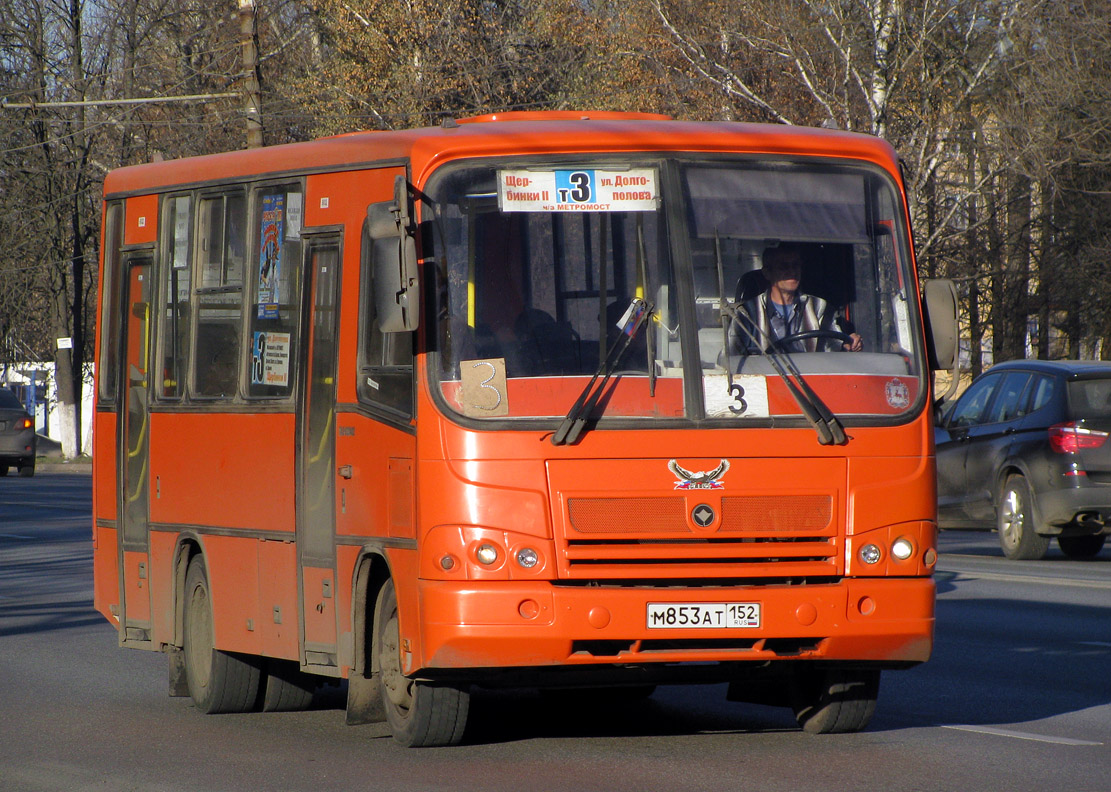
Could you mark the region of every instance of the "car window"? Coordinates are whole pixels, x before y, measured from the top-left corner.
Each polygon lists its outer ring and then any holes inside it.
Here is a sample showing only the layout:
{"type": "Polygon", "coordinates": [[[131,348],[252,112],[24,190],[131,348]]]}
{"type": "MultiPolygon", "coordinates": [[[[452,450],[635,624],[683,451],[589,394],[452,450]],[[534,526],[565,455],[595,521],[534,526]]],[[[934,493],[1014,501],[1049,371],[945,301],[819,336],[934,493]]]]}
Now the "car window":
{"type": "Polygon", "coordinates": [[[23,409],[23,406],[13,392],[7,389],[0,389],[0,408],[13,409],[23,409]]]}
{"type": "Polygon", "coordinates": [[[1028,412],[1032,413],[1044,407],[1052,400],[1056,387],[1056,379],[1052,377],[1043,375],[1035,375],[1031,390],[1030,404],[1028,412]]]}
{"type": "Polygon", "coordinates": [[[949,424],[953,427],[959,427],[968,426],[979,423],[995,389],[1001,382],[1003,374],[988,374],[973,383],[958,401],[953,410],[949,424]]]}
{"type": "Polygon", "coordinates": [[[1068,395],[1070,411],[1070,417],[1075,420],[1090,418],[1102,418],[1111,417],[1111,379],[1085,379],[1068,383],[1068,395]]]}
{"type": "Polygon", "coordinates": [[[1030,378],[1030,374],[1023,372],[1008,372],[1003,378],[1001,385],[996,389],[997,395],[983,419],[982,423],[993,423],[1009,421],[1024,414],[1022,397],[1030,378]]]}

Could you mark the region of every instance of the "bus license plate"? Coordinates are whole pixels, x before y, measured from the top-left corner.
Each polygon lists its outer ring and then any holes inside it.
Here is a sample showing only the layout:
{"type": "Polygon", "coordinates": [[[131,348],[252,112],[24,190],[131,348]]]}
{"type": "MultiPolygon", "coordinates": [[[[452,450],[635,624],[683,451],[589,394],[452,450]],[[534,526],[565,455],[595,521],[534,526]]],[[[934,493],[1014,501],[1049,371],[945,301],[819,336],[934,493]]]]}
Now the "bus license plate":
{"type": "Polygon", "coordinates": [[[651,629],[692,628],[710,629],[747,628],[759,628],[761,624],[761,603],[745,602],[747,603],[647,603],[647,627],[651,629]]]}

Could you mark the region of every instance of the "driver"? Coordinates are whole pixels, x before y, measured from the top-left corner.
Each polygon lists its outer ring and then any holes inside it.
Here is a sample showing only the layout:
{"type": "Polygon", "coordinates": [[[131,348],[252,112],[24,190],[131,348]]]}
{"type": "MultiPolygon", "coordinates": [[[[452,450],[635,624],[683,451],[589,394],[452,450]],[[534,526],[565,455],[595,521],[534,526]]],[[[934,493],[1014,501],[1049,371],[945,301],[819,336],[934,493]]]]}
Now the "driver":
{"type": "MultiPolygon", "coordinates": [[[[740,354],[761,354],[775,341],[808,331],[839,332],[835,324],[835,311],[829,308],[825,300],[799,291],[803,256],[798,245],[781,244],[763,251],[761,271],[769,286],[765,291],[743,302],[742,318],[747,314],[763,332],[753,329],[746,319],[740,318],[734,321],[729,330],[729,341],[731,349],[740,354]],[[748,324],[759,345],[739,326],[739,321],[748,324]]],[[[789,352],[806,352],[835,350],[839,347],[846,351],[859,351],[863,349],[862,336],[853,332],[848,334],[851,342],[841,343],[839,339],[820,336],[790,341],[777,347],[789,352]]]]}

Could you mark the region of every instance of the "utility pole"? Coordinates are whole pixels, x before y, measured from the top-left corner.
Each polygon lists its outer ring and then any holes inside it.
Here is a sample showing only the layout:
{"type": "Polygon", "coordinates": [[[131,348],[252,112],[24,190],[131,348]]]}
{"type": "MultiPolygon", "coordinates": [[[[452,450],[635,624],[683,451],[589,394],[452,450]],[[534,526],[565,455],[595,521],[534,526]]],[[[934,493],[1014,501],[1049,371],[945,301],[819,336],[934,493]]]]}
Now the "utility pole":
{"type": "Polygon", "coordinates": [[[242,68],[245,79],[244,88],[245,112],[247,131],[247,148],[258,148],[263,146],[263,130],[261,113],[260,82],[257,47],[256,8],[255,0],[239,0],[239,8],[241,39],[242,68]]]}

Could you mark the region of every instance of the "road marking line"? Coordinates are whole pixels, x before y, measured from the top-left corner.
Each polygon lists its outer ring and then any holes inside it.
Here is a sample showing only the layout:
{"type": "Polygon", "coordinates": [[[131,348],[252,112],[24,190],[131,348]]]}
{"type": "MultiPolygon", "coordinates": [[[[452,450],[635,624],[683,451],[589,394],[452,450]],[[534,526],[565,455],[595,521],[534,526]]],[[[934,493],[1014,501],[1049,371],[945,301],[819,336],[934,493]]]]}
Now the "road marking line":
{"type": "Polygon", "coordinates": [[[1108,648],[1111,648],[1111,642],[1089,641],[1082,641],[1077,642],[1079,645],[1108,648]]]}
{"type": "Polygon", "coordinates": [[[5,538],[25,540],[30,540],[36,538],[32,536],[21,535],[17,534],[5,534],[0,534],[0,538],[5,538]]]}
{"type": "Polygon", "coordinates": [[[957,570],[945,569],[940,571],[949,577],[942,578],[949,582],[959,582],[976,579],[1003,582],[1042,584],[1084,588],[1103,589],[1111,589],[1111,581],[1089,580],[1062,578],[1056,578],[1041,576],[988,572],[969,570],[957,570]]]}
{"type": "Polygon", "coordinates": [[[1102,746],[1103,742],[1097,742],[1058,737],[1053,737],[1025,732],[982,726],[960,725],[943,725],[942,728],[979,733],[1004,737],[1063,745],[1086,746],[1102,746]]]}

